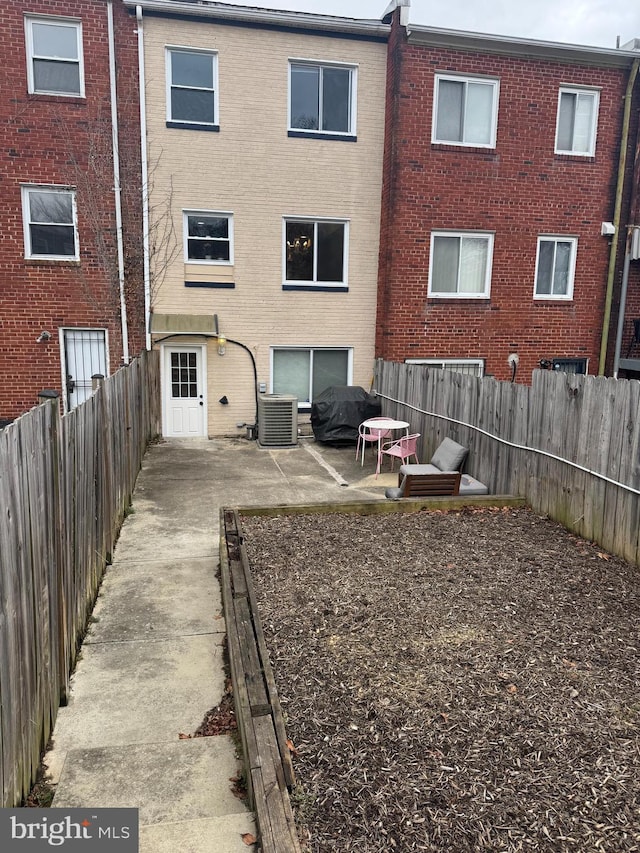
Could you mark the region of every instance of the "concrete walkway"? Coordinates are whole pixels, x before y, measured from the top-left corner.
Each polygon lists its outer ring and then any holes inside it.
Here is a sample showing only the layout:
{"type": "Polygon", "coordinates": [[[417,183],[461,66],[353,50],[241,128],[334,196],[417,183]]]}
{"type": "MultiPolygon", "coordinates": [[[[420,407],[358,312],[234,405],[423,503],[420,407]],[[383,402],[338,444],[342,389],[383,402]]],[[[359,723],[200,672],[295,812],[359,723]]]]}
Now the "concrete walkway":
{"type": "Polygon", "coordinates": [[[363,469],[354,459],[354,448],[329,448],[304,438],[296,448],[268,450],[244,439],[168,441],[149,447],[133,498],[133,511],[125,520],[111,566],[107,570],[73,680],[69,705],[60,709],[46,763],[56,788],[53,807],[136,807],[140,810],[140,853],[245,853],[249,848],[241,838],[244,833],[256,834],[252,815],[232,791],[232,778],[240,774],[240,760],[231,736],[181,739],[180,734],[193,734],[209,711],[220,702],[224,689],[223,647],[225,632],[218,572],[219,507],[370,500],[384,498],[384,487],[398,481],[390,472],[374,479],[375,459],[371,450],[363,469]]]}

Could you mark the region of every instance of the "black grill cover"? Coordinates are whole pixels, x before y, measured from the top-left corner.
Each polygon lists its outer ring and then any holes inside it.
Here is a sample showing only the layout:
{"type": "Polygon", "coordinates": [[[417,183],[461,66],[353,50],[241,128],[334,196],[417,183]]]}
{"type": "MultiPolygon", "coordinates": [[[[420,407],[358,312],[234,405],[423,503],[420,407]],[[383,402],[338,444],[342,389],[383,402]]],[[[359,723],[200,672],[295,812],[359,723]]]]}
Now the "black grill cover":
{"type": "Polygon", "coordinates": [[[311,423],[314,435],[317,441],[330,444],[343,444],[356,443],[358,438],[358,427],[363,421],[381,415],[381,402],[358,386],[330,386],[313,401],[311,409],[311,423]]]}

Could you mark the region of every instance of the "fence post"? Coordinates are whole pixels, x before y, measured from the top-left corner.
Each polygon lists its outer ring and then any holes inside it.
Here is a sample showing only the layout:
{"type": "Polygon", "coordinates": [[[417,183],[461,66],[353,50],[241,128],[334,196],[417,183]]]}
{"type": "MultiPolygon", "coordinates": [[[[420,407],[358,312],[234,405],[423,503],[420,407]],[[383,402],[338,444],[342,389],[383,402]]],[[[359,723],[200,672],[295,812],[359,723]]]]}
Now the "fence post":
{"type": "Polygon", "coordinates": [[[50,400],[55,399],[57,400],[60,396],[59,392],[54,389],[44,389],[39,392],[37,396],[39,405],[46,403],[50,400]]]}
{"type": "Polygon", "coordinates": [[[92,382],[92,391],[94,392],[100,388],[103,384],[105,378],[103,374],[96,373],[98,374],[93,374],[91,378],[92,382]]]}

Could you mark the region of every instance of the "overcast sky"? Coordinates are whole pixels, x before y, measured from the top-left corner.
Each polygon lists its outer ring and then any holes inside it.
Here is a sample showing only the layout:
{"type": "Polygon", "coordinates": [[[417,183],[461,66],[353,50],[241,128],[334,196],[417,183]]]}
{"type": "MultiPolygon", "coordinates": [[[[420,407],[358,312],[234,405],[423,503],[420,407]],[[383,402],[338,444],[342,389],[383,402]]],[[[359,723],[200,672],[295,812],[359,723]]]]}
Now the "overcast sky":
{"type": "MultiPolygon", "coordinates": [[[[622,45],[634,38],[640,39],[640,2],[636,0],[533,0],[529,2],[514,0],[411,0],[410,22],[421,25],[585,45],[615,48],[617,35],[622,45]]],[[[261,2],[226,0],[232,4],[361,18],[379,19],[387,7],[389,0],[290,0],[270,0],[261,2]]]]}

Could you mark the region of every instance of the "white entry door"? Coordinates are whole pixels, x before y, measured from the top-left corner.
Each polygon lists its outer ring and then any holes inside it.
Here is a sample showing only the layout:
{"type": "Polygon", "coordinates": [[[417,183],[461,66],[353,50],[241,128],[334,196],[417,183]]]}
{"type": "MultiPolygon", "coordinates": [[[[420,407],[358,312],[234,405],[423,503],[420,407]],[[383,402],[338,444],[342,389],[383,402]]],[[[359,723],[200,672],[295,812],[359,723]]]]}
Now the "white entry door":
{"type": "Polygon", "coordinates": [[[206,435],[206,418],[204,360],[204,347],[188,347],[166,346],[164,350],[164,379],[163,386],[164,408],[164,420],[163,435],[171,437],[196,437],[206,435]]]}

